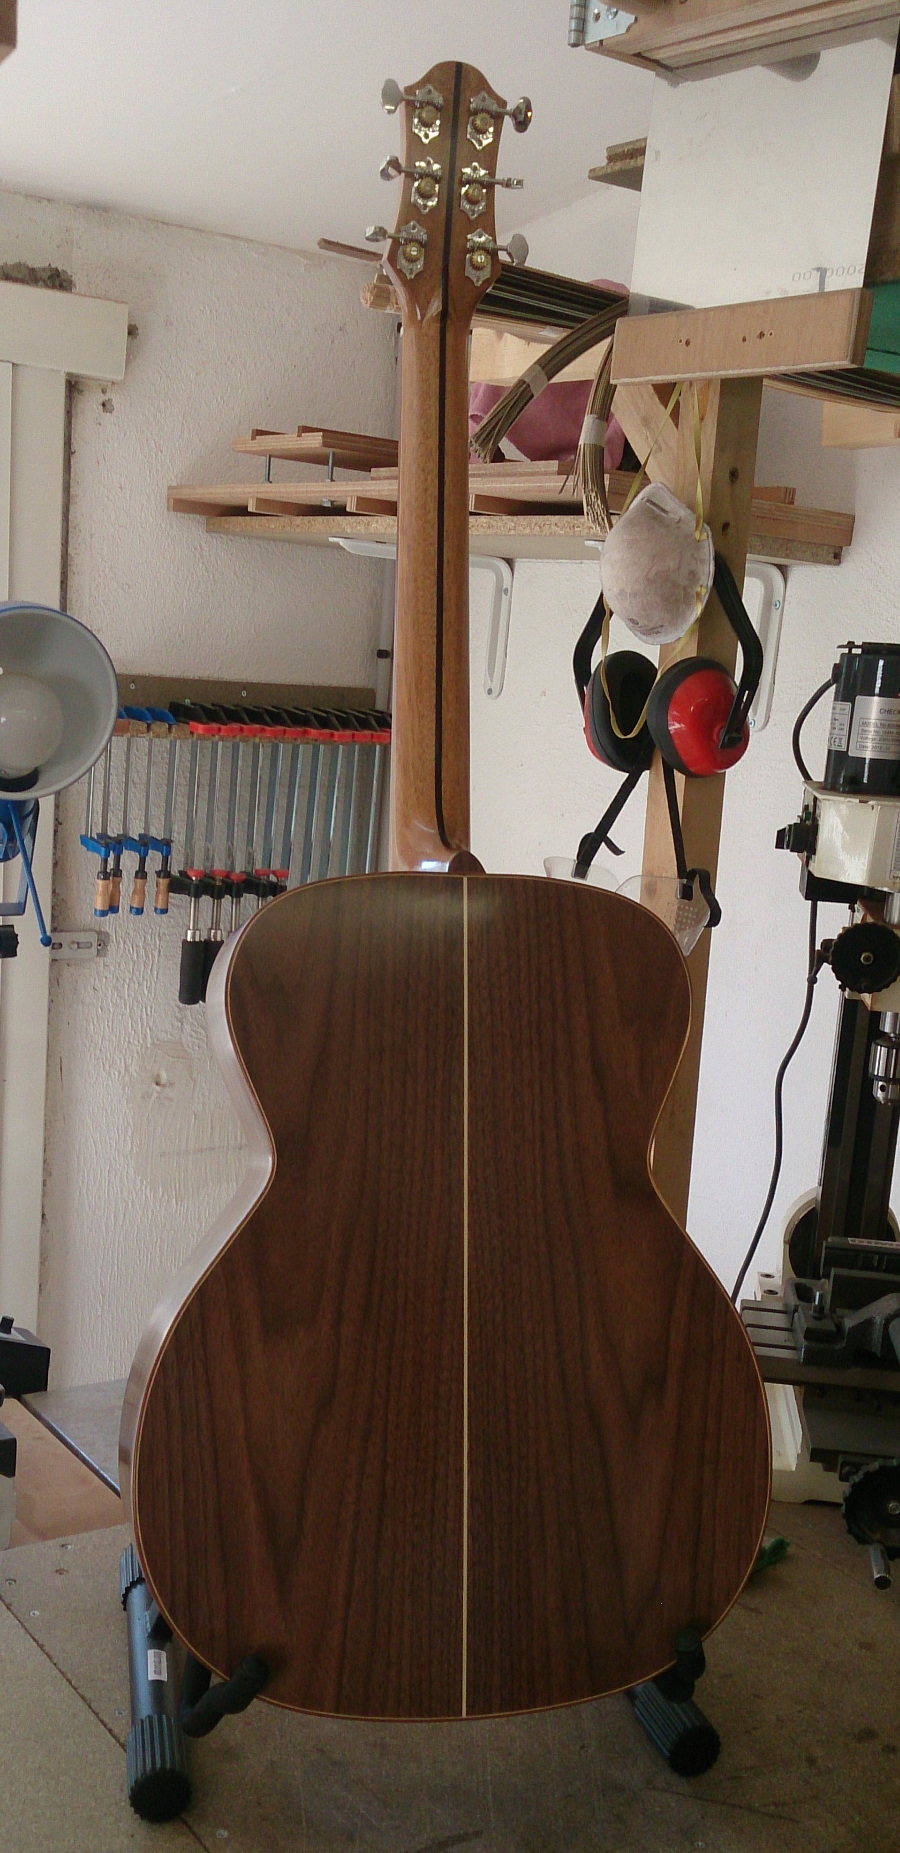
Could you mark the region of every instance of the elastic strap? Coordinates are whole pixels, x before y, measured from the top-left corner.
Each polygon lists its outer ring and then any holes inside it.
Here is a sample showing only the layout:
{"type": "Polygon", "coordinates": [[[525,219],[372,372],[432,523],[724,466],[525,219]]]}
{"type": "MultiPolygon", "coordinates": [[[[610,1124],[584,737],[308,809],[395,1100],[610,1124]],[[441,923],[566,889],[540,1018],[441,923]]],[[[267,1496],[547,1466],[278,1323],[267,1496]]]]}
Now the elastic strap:
{"type": "Polygon", "coordinates": [[[709,912],[706,928],[710,930],[721,922],[721,909],[712,887],[709,870],[697,867],[687,868],[674,768],[663,759],[663,773],[669,818],[673,842],[680,899],[693,899],[694,883],[698,885],[709,912]]]}
{"type": "Polygon", "coordinates": [[[625,805],[643,774],[645,768],[639,766],[627,775],[595,829],[583,837],[579,845],[574,870],[575,877],[581,880],[585,878],[598,851],[605,842],[613,855],[620,855],[624,852],[609,839],[608,832],[625,805]]]}

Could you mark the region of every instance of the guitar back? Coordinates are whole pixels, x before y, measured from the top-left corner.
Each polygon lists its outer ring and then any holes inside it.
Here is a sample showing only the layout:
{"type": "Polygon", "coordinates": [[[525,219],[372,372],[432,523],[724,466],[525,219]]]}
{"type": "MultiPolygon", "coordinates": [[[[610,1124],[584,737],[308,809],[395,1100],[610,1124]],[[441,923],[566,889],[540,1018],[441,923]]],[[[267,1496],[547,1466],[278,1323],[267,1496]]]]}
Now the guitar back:
{"type": "Polygon", "coordinates": [[[646,1679],[672,1660],[674,1634],[691,1621],[707,1633],[732,1604],[755,1560],[769,1498],[766,1400],[749,1345],[724,1291],[653,1191],[647,1151],[689,1027],[689,981],[674,940],[650,913],[604,891],[518,877],[391,874],[296,889],[260,912],[218,962],[211,1017],[251,1143],[251,1182],[149,1327],[131,1374],[122,1435],[140,1558],[157,1602],[197,1657],[225,1675],[248,1653],[263,1653],[273,1671],[265,1696],[297,1708],[336,1715],[423,1718],[492,1714],[587,1699],[646,1679]]]}

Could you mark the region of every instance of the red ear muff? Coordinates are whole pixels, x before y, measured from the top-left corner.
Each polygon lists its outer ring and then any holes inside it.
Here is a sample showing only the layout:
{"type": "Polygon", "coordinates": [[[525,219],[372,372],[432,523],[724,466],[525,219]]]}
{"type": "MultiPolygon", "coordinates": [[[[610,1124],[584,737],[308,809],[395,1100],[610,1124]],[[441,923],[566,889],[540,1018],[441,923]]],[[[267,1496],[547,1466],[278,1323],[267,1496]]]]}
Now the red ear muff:
{"type": "Polygon", "coordinates": [[[658,677],[647,707],[647,728],[665,760],[680,773],[702,777],[726,771],[743,756],[749,742],[749,729],[745,720],[737,740],[725,748],[720,744],[736,698],[736,684],[723,667],[712,659],[696,658],[675,662],[658,677]]]}
{"type": "Polygon", "coordinates": [[[606,659],[605,670],[609,699],[599,669],[592,674],[586,688],[584,706],[585,736],[593,754],[614,770],[624,773],[648,770],[655,747],[647,726],[643,725],[633,738],[620,738],[613,727],[610,706],[623,733],[628,735],[640,719],[654,682],[656,671],[650,660],[637,652],[621,651],[612,654],[606,659]]]}

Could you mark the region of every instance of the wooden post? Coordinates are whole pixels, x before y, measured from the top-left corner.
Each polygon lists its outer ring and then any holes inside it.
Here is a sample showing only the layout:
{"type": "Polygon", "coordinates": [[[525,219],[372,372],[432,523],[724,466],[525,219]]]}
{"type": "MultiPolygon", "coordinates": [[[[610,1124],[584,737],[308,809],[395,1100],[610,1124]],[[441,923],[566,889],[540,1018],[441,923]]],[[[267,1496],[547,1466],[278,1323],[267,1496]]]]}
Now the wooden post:
{"type": "MultiPolygon", "coordinates": [[[[739,586],[744,582],[762,390],[762,379],[719,379],[700,386],[701,432],[701,478],[705,519],[710,524],[716,549],[726,559],[739,586]]],[[[654,1179],[665,1201],[682,1225],[686,1220],[711,936],[704,932],[688,963],[692,994],[692,1020],[689,1042],[657,1131],[653,1156],[654,1179]]],[[[707,867],[715,885],[724,791],[723,775],[704,779],[676,779],[688,864],[707,867]]],[[[685,387],[677,433],[669,432],[648,461],[647,474],[654,480],[664,480],[689,508],[694,506],[697,479],[691,387],[685,387]]],[[[676,873],[660,759],[657,753],[650,772],[643,854],[643,870],[659,874],[676,873]]],[[[652,386],[626,386],[617,389],[614,410],[639,455],[646,455],[648,439],[658,431],[664,410],[652,386]]],[[[736,640],[715,596],[711,595],[689,644],[688,653],[711,656],[732,671],[737,657],[736,640]]],[[[661,667],[677,651],[686,653],[680,644],[661,651],[661,667]]]]}

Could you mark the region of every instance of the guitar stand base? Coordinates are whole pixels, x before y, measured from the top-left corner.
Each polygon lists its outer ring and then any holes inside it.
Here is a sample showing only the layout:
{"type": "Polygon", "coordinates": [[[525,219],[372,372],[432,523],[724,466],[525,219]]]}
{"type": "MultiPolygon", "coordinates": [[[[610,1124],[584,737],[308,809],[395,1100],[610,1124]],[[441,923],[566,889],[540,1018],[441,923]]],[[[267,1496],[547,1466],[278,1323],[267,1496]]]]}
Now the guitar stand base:
{"type": "Polygon", "coordinates": [[[699,1776],[709,1770],[718,1758],[722,1742],[715,1728],[693,1701],[694,1686],[706,1667],[700,1634],[692,1629],[684,1629],[675,1638],[675,1664],[655,1679],[641,1684],[627,1692],[638,1722],[674,1773],[687,1777],[699,1776]]]}
{"type": "Polygon", "coordinates": [[[181,1814],[192,1798],[184,1736],[176,1715],[178,1702],[171,1648],[172,1634],[150,1595],[134,1547],[128,1544],[120,1560],[120,1595],[127,1622],[132,1721],[126,1752],[128,1796],[132,1807],[141,1818],[153,1822],[169,1821],[181,1814]]]}

